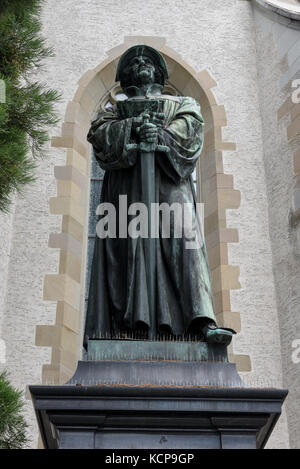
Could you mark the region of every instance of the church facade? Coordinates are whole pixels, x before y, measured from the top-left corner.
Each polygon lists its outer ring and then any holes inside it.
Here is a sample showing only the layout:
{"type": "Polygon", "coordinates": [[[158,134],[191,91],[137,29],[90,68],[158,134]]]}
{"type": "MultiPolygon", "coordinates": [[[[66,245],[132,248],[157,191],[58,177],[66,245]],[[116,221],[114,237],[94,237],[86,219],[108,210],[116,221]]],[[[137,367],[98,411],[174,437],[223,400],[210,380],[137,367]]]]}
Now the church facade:
{"type": "Polygon", "coordinates": [[[164,91],[175,96],[191,96],[200,104],[205,124],[204,148],[194,178],[198,200],[204,204],[204,229],[211,273],[215,313],[219,324],[237,331],[229,350],[230,360],[236,363],[241,376],[250,386],[288,388],[289,392],[280,418],[268,443],[269,448],[300,448],[300,442],[300,157],[300,3],[296,1],[231,0],[167,2],[133,0],[127,4],[119,0],[83,1],[65,0],[58,10],[54,0],[46,0],[42,15],[43,31],[56,56],[48,60],[38,79],[63,93],[58,108],[61,123],[53,132],[47,156],[38,169],[37,181],[27,189],[24,197],[16,199],[9,215],[0,215],[1,280],[0,303],[0,369],[9,369],[14,384],[26,393],[26,417],[29,422],[33,448],[37,446],[38,430],[27,386],[31,384],[62,384],[72,377],[81,354],[89,275],[94,238],[93,225],[103,174],[95,164],[91,147],[86,138],[92,120],[100,109],[116,102],[121,93],[119,84],[115,83],[116,67],[122,52],[136,44],[146,44],[160,51],[166,60],[169,75],[164,91]]]}

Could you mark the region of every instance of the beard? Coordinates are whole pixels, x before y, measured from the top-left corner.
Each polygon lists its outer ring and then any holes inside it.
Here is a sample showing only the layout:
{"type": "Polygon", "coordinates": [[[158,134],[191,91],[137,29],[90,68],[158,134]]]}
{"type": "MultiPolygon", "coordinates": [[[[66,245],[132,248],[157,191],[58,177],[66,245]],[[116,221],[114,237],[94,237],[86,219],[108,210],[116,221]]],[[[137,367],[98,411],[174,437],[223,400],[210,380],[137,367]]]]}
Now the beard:
{"type": "Polygon", "coordinates": [[[153,67],[142,66],[135,70],[134,71],[133,75],[132,73],[133,82],[134,85],[138,85],[149,84],[154,83],[155,79],[155,73],[153,69],[153,67]]]}

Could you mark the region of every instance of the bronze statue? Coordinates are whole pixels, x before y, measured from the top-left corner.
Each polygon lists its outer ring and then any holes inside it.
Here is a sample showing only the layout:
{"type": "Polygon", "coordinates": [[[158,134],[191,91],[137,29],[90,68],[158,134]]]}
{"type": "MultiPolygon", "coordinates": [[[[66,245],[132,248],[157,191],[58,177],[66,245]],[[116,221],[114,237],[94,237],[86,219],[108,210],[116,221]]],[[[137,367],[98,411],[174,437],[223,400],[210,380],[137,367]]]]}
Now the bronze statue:
{"type": "MultiPolygon", "coordinates": [[[[92,124],[87,139],[93,146],[94,154],[100,166],[105,172],[100,202],[112,204],[116,208],[117,218],[116,237],[96,237],[90,284],[84,341],[85,347],[89,339],[112,338],[126,338],[129,333],[144,339],[154,339],[164,336],[171,336],[184,340],[191,335],[206,342],[229,344],[234,330],[217,327],[214,313],[208,260],[199,220],[196,213],[196,203],[192,175],[203,146],[203,121],[199,105],[193,98],[173,96],[162,94],[165,80],[168,76],[166,64],[161,54],[150,46],[138,45],[127,50],[120,59],[116,77],[128,99],[100,112],[92,124]],[[187,249],[187,236],[176,237],[175,218],[170,217],[170,237],[163,236],[163,222],[161,216],[156,218],[158,238],[151,235],[151,205],[156,204],[173,204],[190,204],[193,229],[199,242],[194,249],[187,249]],[[124,233],[124,214],[131,205],[142,201],[149,210],[147,222],[149,231],[147,236],[131,237],[124,233]],[[126,195],[126,207],[120,201],[120,195],[126,195]]],[[[126,227],[132,218],[129,214],[126,227]]]]}

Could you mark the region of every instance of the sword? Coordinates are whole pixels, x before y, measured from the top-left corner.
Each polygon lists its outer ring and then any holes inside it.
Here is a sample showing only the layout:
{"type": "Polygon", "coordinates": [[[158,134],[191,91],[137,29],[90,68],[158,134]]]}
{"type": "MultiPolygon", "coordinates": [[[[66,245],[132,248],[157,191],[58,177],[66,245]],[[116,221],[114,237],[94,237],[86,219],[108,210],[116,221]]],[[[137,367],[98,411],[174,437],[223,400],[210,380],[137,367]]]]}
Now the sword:
{"type": "MultiPolygon", "coordinates": [[[[155,152],[160,151],[165,153],[169,153],[169,147],[162,145],[157,145],[156,143],[142,142],[138,144],[127,144],[125,147],[127,151],[136,150],[140,152],[141,174],[142,202],[146,205],[148,212],[148,237],[143,239],[143,246],[146,268],[146,277],[148,293],[148,299],[150,319],[149,338],[153,341],[156,337],[156,254],[156,238],[151,235],[156,233],[155,220],[152,220],[151,213],[151,205],[156,202],[155,193],[156,195],[155,180],[155,152]]],[[[143,123],[149,123],[150,116],[147,114],[143,114],[143,123]]]]}

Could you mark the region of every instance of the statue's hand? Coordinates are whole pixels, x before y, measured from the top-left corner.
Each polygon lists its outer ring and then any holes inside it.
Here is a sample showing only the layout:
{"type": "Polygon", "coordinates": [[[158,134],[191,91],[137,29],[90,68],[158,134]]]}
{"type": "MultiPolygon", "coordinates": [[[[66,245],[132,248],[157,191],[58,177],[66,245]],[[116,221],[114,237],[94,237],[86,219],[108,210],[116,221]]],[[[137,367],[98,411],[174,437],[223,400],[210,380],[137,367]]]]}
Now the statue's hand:
{"type": "Polygon", "coordinates": [[[139,132],[140,128],[143,123],[143,116],[139,116],[137,117],[133,117],[132,120],[132,126],[134,130],[138,130],[136,131],[139,132]]]}
{"type": "Polygon", "coordinates": [[[158,128],[155,124],[149,123],[145,123],[140,127],[139,132],[140,142],[156,143],[157,141],[158,132],[158,128]]]}
{"type": "MultiPolygon", "coordinates": [[[[147,112],[146,115],[148,118],[150,123],[155,124],[158,128],[162,128],[164,125],[164,113],[152,112],[147,112]]],[[[132,125],[135,130],[137,129],[139,133],[140,128],[143,123],[145,117],[145,113],[144,113],[140,115],[140,116],[132,118],[132,125]]]]}
{"type": "Polygon", "coordinates": [[[164,113],[154,112],[150,112],[150,122],[154,124],[159,128],[163,128],[164,122],[164,113]]]}

